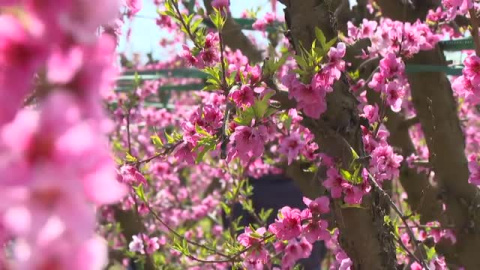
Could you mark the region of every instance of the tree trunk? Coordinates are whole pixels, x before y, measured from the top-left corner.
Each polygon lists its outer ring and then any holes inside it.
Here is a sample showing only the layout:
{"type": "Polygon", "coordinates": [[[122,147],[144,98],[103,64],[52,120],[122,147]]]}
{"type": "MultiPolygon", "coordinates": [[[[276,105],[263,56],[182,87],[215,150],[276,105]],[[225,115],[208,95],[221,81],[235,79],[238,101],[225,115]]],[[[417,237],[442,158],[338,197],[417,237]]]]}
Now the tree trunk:
{"type": "MultiPolygon", "coordinates": [[[[457,241],[453,246],[448,240],[440,242],[437,246],[437,251],[445,256],[449,265],[453,269],[463,266],[467,269],[480,269],[480,257],[477,253],[480,249],[480,192],[476,187],[468,183],[469,172],[464,151],[465,143],[457,113],[457,105],[449,81],[444,73],[432,72],[407,74],[411,87],[412,99],[426,139],[430,154],[430,162],[440,189],[442,202],[447,206],[445,212],[436,217],[443,225],[454,226],[457,241]]],[[[423,19],[426,15],[426,7],[430,3],[419,4],[416,10],[408,7],[401,7],[400,1],[377,0],[383,12],[384,16],[399,20],[413,21],[417,18],[423,19]],[[402,11],[406,9],[411,9],[406,13],[402,11]]],[[[445,59],[441,50],[437,46],[435,50],[418,53],[412,60],[406,60],[407,64],[446,65],[445,59]]]]}
{"type": "MultiPolygon", "coordinates": [[[[340,243],[354,263],[353,269],[396,269],[396,259],[395,248],[389,227],[383,222],[388,206],[375,191],[364,197],[363,208],[342,208],[337,200],[333,205],[333,214],[340,232],[340,243]]],[[[341,80],[334,85],[334,91],[327,96],[327,110],[319,120],[305,119],[304,123],[315,134],[315,138],[320,147],[320,151],[341,160],[346,168],[352,159],[352,155],[349,145],[353,147],[357,153],[364,153],[359,120],[359,114],[357,110],[358,101],[350,92],[346,83],[341,80]]],[[[321,28],[328,40],[337,36],[336,28],[337,20],[334,15],[341,15],[346,3],[348,10],[348,1],[284,0],[286,21],[289,29],[292,45],[297,51],[300,44],[308,49],[315,38],[315,27],[321,28]]]]}

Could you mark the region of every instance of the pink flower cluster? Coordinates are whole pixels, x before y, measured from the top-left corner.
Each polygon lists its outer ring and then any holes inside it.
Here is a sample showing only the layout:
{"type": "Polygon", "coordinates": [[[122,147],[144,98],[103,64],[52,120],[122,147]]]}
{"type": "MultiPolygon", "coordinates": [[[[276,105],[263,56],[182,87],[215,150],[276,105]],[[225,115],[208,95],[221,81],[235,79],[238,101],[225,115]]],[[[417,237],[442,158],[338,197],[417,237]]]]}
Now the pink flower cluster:
{"type": "Polygon", "coordinates": [[[247,251],[243,257],[244,261],[243,265],[248,269],[262,270],[267,263],[269,262],[268,257],[268,252],[262,239],[265,235],[266,229],[263,227],[256,229],[254,233],[250,227],[246,227],[245,232],[239,235],[237,239],[240,244],[246,248],[250,248],[248,252],[247,251]]]}
{"type": "Polygon", "coordinates": [[[132,240],[129,244],[129,250],[132,252],[136,252],[142,254],[152,254],[159,249],[161,245],[163,245],[162,246],[166,244],[166,239],[162,238],[155,237],[149,238],[147,235],[143,234],[139,235],[141,236],[135,235],[132,236],[132,240]]]}
{"type": "Polygon", "coordinates": [[[218,46],[219,38],[217,33],[212,32],[207,34],[205,41],[200,51],[192,55],[192,51],[187,45],[183,45],[183,49],[180,55],[183,59],[184,58],[187,64],[199,68],[203,68],[207,66],[212,66],[219,62],[220,58],[219,50],[218,46]]]}
{"type": "Polygon", "coordinates": [[[399,176],[399,169],[403,160],[403,156],[399,155],[394,152],[392,147],[388,144],[387,140],[389,135],[388,131],[381,128],[377,133],[374,139],[372,132],[367,129],[363,129],[363,139],[366,151],[371,155],[369,172],[376,178],[374,179],[380,183],[385,180],[391,180],[399,176]]]}
{"type": "Polygon", "coordinates": [[[233,133],[230,137],[230,141],[228,155],[227,160],[230,161],[237,157],[245,164],[259,157],[263,154],[264,150],[264,144],[270,140],[269,129],[264,125],[259,125],[254,127],[246,126],[237,126],[233,133]]]}
{"type": "Polygon", "coordinates": [[[417,21],[413,24],[408,22],[394,21],[387,18],[382,18],[379,23],[372,21],[364,20],[361,26],[357,27],[350,22],[348,24],[348,38],[345,40],[349,43],[355,42],[359,39],[370,39],[372,45],[368,49],[368,54],[363,57],[372,57],[378,55],[386,56],[389,53],[410,57],[422,50],[431,50],[441,38],[441,35],[433,33],[427,24],[417,21]]]}
{"type": "Polygon", "coordinates": [[[268,25],[272,24],[275,20],[276,18],[275,13],[269,12],[267,12],[263,18],[260,18],[255,21],[252,26],[254,30],[265,31],[268,25]]]}
{"type": "Polygon", "coordinates": [[[458,15],[466,15],[468,12],[470,8],[471,10],[474,6],[474,1],[470,0],[442,0],[442,4],[446,10],[447,18],[447,20],[453,20],[458,15]]]}
{"type": "Polygon", "coordinates": [[[282,83],[288,88],[290,99],[294,98],[297,102],[297,109],[302,110],[308,116],[317,119],[325,112],[327,108],[326,97],[327,93],[333,92],[333,83],[340,78],[342,72],[345,71],[345,62],[342,58],[345,56],[346,50],[346,45],[343,43],[338,43],[336,47],[332,47],[328,53],[329,62],[323,66],[319,72],[315,74],[309,84],[305,84],[298,80],[294,74],[285,75],[282,79],[282,83]]]}
{"type": "Polygon", "coordinates": [[[321,219],[321,215],[330,212],[329,205],[330,202],[328,197],[323,196],[312,200],[304,197],[304,202],[308,207],[303,210],[295,209],[287,206],[282,208],[275,222],[269,226],[269,232],[275,235],[278,241],[275,245],[277,251],[283,251],[282,264],[282,269],[290,269],[298,259],[306,258],[310,255],[312,248],[312,244],[318,241],[322,240],[326,241],[330,238],[330,234],[328,230],[328,221],[321,219]],[[289,241],[285,247],[284,241],[289,241]]]}
{"type": "MultiPolygon", "coordinates": [[[[290,269],[298,259],[309,257],[312,250],[312,244],[320,240],[326,240],[330,239],[330,235],[327,221],[321,219],[321,215],[329,212],[329,199],[326,197],[320,197],[314,200],[304,198],[304,203],[309,207],[302,211],[296,208],[284,207],[280,210],[278,217],[275,222],[269,226],[268,231],[274,235],[277,241],[274,244],[276,251],[283,253],[282,262],[282,269],[290,269]]],[[[270,264],[268,251],[265,246],[265,241],[268,237],[266,228],[260,227],[253,232],[250,228],[246,228],[244,233],[238,236],[238,240],[240,244],[249,249],[243,256],[244,260],[244,266],[248,269],[264,269],[264,266],[270,264]]]]}
{"type": "Polygon", "coordinates": [[[330,167],[327,171],[327,179],[321,184],[329,191],[332,198],[337,199],[342,198],[342,194],[344,195],[344,199],[345,203],[353,205],[357,204],[361,204],[363,196],[371,190],[371,188],[367,181],[365,180],[366,176],[362,178],[364,178],[362,184],[354,184],[344,179],[340,174],[336,168],[330,167]]]}
{"type": "Polygon", "coordinates": [[[404,73],[405,71],[405,65],[400,57],[396,57],[396,55],[392,53],[388,53],[380,62],[380,70],[372,76],[372,80],[368,84],[369,87],[382,94],[387,105],[389,105],[392,111],[397,112],[401,110],[404,97],[409,87],[407,80],[404,73]]]}
{"type": "Polygon", "coordinates": [[[464,61],[464,68],[462,71],[462,76],[458,77],[453,81],[452,86],[453,90],[457,93],[459,97],[464,98],[465,101],[473,105],[480,104],[480,57],[473,55],[469,55],[464,61]]]}
{"type": "Polygon", "coordinates": [[[480,186],[480,158],[475,154],[470,154],[468,157],[468,166],[470,173],[469,179],[469,183],[479,186],[480,186]]]}
{"type": "Polygon", "coordinates": [[[340,246],[338,242],[339,231],[337,228],[333,233],[331,238],[326,243],[327,249],[331,251],[334,256],[335,260],[330,265],[330,270],[352,270],[353,263],[346,253],[340,246]]]}
{"type": "Polygon", "coordinates": [[[25,269],[103,269],[107,258],[106,242],[96,235],[95,207],[117,202],[127,193],[126,187],[117,181],[114,163],[102,134],[107,131],[108,123],[104,118],[101,101],[103,92],[109,89],[112,82],[115,40],[107,34],[98,35],[98,27],[112,23],[120,8],[118,1],[64,0],[51,2],[27,0],[23,1],[3,1],[2,5],[13,7],[3,9],[0,18],[0,96],[2,103],[0,107],[0,171],[3,176],[0,182],[0,188],[5,196],[0,204],[0,222],[2,246],[11,245],[12,257],[6,268],[25,269]],[[21,107],[27,95],[35,95],[35,108],[21,107]]]}

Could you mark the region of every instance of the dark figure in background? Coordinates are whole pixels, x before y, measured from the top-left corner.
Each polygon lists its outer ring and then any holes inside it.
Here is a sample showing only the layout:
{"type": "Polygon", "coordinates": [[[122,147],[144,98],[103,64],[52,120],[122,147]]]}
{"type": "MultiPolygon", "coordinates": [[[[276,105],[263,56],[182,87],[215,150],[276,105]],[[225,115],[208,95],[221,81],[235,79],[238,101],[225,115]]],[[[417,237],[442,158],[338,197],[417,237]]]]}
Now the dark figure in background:
{"type": "MultiPolygon", "coordinates": [[[[303,202],[303,196],[301,191],[295,185],[292,180],[285,176],[281,175],[266,175],[258,179],[250,179],[249,183],[253,188],[253,194],[251,198],[256,213],[260,212],[262,208],[266,210],[273,209],[273,211],[267,221],[267,226],[275,221],[276,215],[283,206],[289,206],[293,208],[305,209],[307,207],[303,202]]],[[[323,241],[317,241],[313,246],[312,252],[309,258],[303,259],[299,261],[304,270],[321,270],[321,262],[325,256],[326,252],[326,248],[323,241]]],[[[248,224],[257,222],[254,217],[253,217],[238,204],[234,206],[233,213],[233,220],[241,216],[242,216],[239,226],[248,226],[248,224]]],[[[228,220],[224,217],[224,227],[229,228],[228,220]]],[[[244,231],[241,231],[236,233],[239,234],[244,231]]]]}

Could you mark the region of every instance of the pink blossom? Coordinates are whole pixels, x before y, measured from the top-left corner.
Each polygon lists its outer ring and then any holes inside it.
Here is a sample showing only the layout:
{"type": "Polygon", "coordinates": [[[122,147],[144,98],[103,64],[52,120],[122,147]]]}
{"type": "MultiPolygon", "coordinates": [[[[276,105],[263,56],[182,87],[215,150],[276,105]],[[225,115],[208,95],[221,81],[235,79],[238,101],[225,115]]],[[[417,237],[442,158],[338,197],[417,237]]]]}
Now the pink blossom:
{"type": "Polygon", "coordinates": [[[480,186],[480,165],[478,157],[474,154],[470,154],[468,157],[468,166],[470,173],[469,179],[469,183],[479,186],[480,186]]]}
{"type": "Polygon", "coordinates": [[[146,185],[147,183],[146,179],[145,178],[134,166],[128,165],[123,165],[120,169],[120,174],[122,178],[122,182],[131,185],[137,185],[142,184],[146,185]]]}
{"type": "Polygon", "coordinates": [[[325,68],[330,70],[329,71],[331,76],[337,80],[341,77],[341,72],[345,71],[345,62],[342,58],[345,56],[346,52],[346,47],[345,43],[341,42],[339,42],[336,47],[332,47],[328,53],[329,61],[329,62],[325,68]]]}
{"type": "Polygon", "coordinates": [[[291,132],[291,134],[287,137],[286,137],[281,141],[279,149],[279,153],[286,155],[288,160],[288,165],[290,165],[294,159],[298,157],[301,150],[305,145],[305,143],[297,132],[291,132]]]}
{"type": "Polygon", "coordinates": [[[411,270],[422,270],[424,269],[422,265],[417,262],[413,262],[410,267],[411,270]]]}
{"type": "Polygon", "coordinates": [[[378,145],[371,153],[372,158],[370,164],[371,171],[375,177],[377,181],[390,180],[399,176],[399,170],[400,164],[403,159],[403,157],[399,155],[395,154],[391,146],[387,145],[378,145]]]}
{"type": "Polygon", "coordinates": [[[294,239],[290,240],[284,251],[285,252],[283,257],[282,258],[282,269],[287,269],[295,264],[295,263],[298,259],[307,258],[310,256],[312,249],[312,244],[310,244],[304,237],[299,240],[294,239]]]}
{"type": "Polygon", "coordinates": [[[435,10],[430,10],[428,11],[427,20],[434,22],[438,22],[439,21],[445,17],[445,13],[443,12],[441,7],[437,7],[437,9],[435,10]]]}
{"type": "Polygon", "coordinates": [[[441,4],[445,7],[447,15],[447,20],[452,20],[456,17],[457,13],[463,15],[465,15],[468,11],[470,9],[473,7],[473,1],[471,0],[443,0],[441,4]]]}
{"type": "Polygon", "coordinates": [[[307,206],[310,210],[313,215],[318,215],[327,213],[330,211],[329,206],[330,202],[329,198],[325,196],[320,196],[322,197],[319,197],[314,200],[312,200],[306,197],[303,197],[303,201],[307,206]]]}
{"type": "Polygon", "coordinates": [[[240,88],[233,91],[230,93],[232,99],[238,107],[249,107],[253,105],[255,100],[254,92],[253,91],[250,87],[246,85],[242,85],[240,88]]]}
{"type": "Polygon", "coordinates": [[[341,177],[336,168],[330,167],[327,171],[327,176],[326,180],[321,184],[329,190],[332,198],[336,199],[341,197],[342,193],[343,190],[342,185],[346,181],[341,177]]]}
{"type": "Polygon", "coordinates": [[[255,21],[252,26],[254,30],[265,31],[267,26],[275,21],[275,14],[270,12],[267,12],[264,17],[265,18],[260,18],[255,21]]]}
{"type": "Polygon", "coordinates": [[[364,193],[363,190],[359,187],[355,185],[351,184],[345,181],[342,185],[343,191],[345,195],[344,199],[347,204],[355,205],[356,204],[361,204],[364,193]]]}
{"type": "Polygon", "coordinates": [[[129,250],[132,252],[137,252],[143,254],[145,253],[143,240],[139,236],[135,235],[132,236],[132,240],[129,244],[129,250]]]}
{"type": "Polygon", "coordinates": [[[180,58],[181,57],[186,60],[186,63],[190,66],[196,66],[198,62],[197,58],[193,56],[190,50],[187,45],[183,44],[182,46],[182,50],[180,54],[180,58]]]}
{"type": "Polygon", "coordinates": [[[463,71],[462,71],[465,76],[469,77],[474,81],[478,81],[480,76],[480,57],[479,57],[475,55],[471,55],[465,59],[464,62],[465,67],[464,67],[463,71]]]}
{"type": "Polygon", "coordinates": [[[368,21],[367,19],[363,19],[359,35],[359,38],[369,38],[374,32],[378,25],[379,24],[375,21],[368,21]]]}
{"type": "Polygon", "coordinates": [[[142,9],[143,5],[143,4],[142,0],[127,0],[127,6],[129,10],[129,16],[132,16],[136,14],[142,9]]]}
{"type": "Polygon", "coordinates": [[[264,144],[267,137],[266,130],[265,126],[254,127],[242,126],[238,126],[230,137],[230,142],[231,148],[229,152],[229,161],[236,157],[239,157],[241,161],[247,163],[250,159],[259,157],[263,154],[264,148],[264,144]]]}
{"type": "Polygon", "coordinates": [[[391,110],[395,112],[399,112],[401,109],[401,107],[405,93],[404,87],[397,82],[398,81],[393,81],[388,83],[386,89],[385,88],[386,101],[388,105],[390,105],[391,110]]]}
{"type": "Polygon", "coordinates": [[[248,252],[244,256],[244,265],[248,266],[247,269],[255,269],[266,264],[268,260],[268,251],[266,250],[261,238],[265,235],[266,229],[262,227],[257,229],[253,232],[249,227],[245,227],[245,232],[239,235],[237,239],[243,246],[247,248],[251,247],[248,252]]]}
{"type": "Polygon", "coordinates": [[[106,241],[97,236],[91,236],[85,239],[74,239],[67,233],[63,233],[51,239],[37,239],[34,245],[27,246],[23,239],[18,239],[14,249],[17,260],[14,265],[14,269],[70,269],[79,270],[94,269],[99,270],[105,268],[108,262],[107,260],[108,254],[106,241]],[[37,254],[41,254],[41,256],[34,256],[37,254]]]}
{"type": "Polygon", "coordinates": [[[44,46],[38,38],[21,24],[16,18],[10,15],[0,15],[0,23],[3,27],[0,28],[0,100],[4,101],[0,110],[0,126],[8,121],[12,120],[16,112],[20,107],[27,92],[32,83],[34,73],[46,56],[44,46]]]}
{"type": "Polygon", "coordinates": [[[177,146],[174,152],[174,155],[179,161],[184,162],[191,165],[195,163],[195,154],[193,151],[193,147],[190,143],[186,142],[184,142],[177,146]]]}
{"type": "Polygon", "coordinates": [[[311,219],[307,224],[303,225],[303,234],[308,241],[309,242],[313,244],[314,243],[319,240],[327,241],[330,237],[330,234],[328,230],[328,222],[324,220],[317,220],[311,219]]]}
{"type": "Polygon", "coordinates": [[[343,251],[338,252],[335,257],[339,266],[338,270],[352,270],[353,263],[346,253],[342,250],[343,251]]]}
{"type": "Polygon", "coordinates": [[[213,0],[211,4],[212,6],[213,7],[217,9],[224,9],[228,10],[229,8],[229,0],[213,0]]]}
{"type": "MultiPolygon", "coordinates": [[[[50,23],[48,26],[53,33],[57,33],[52,29],[59,29],[63,32],[72,35],[79,43],[93,43],[96,39],[96,30],[99,26],[108,24],[115,20],[118,15],[120,1],[114,0],[96,1],[74,0],[64,5],[58,5],[54,8],[41,10],[37,9],[37,10],[44,20],[50,23]],[[57,9],[57,12],[52,13],[52,9],[57,9]]],[[[140,0],[133,0],[134,3],[140,0]]],[[[39,7],[33,4],[34,8],[39,7]]]]}
{"type": "Polygon", "coordinates": [[[148,236],[144,236],[146,246],[146,250],[147,254],[152,254],[160,248],[160,245],[158,237],[148,238],[148,236]]]}
{"type": "Polygon", "coordinates": [[[283,240],[289,240],[298,236],[301,234],[301,211],[298,209],[293,209],[285,205],[280,211],[279,216],[274,223],[269,226],[269,231],[274,234],[275,234],[278,239],[283,240]]]}
{"type": "Polygon", "coordinates": [[[403,76],[405,69],[405,65],[399,56],[398,59],[394,53],[388,53],[380,62],[380,70],[383,76],[386,77],[403,76]]]}
{"type": "Polygon", "coordinates": [[[364,112],[363,116],[368,119],[369,123],[372,124],[378,121],[379,121],[379,114],[378,116],[379,109],[377,104],[373,105],[367,105],[363,108],[363,112],[364,112]]]}

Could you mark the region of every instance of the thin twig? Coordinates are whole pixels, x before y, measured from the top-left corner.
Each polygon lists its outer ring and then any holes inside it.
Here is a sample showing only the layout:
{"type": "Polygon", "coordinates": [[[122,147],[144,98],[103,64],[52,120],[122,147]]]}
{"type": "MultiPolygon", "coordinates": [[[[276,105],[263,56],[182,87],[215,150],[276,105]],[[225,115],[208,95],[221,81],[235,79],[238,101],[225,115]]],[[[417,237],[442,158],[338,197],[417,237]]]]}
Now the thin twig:
{"type": "Polygon", "coordinates": [[[140,165],[144,163],[147,163],[157,158],[161,157],[170,153],[178,146],[184,141],[179,141],[172,145],[167,145],[167,147],[165,147],[163,152],[159,153],[156,154],[148,158],[135,162],[134,162],[136,166],[140,165]]]}
{"type": "Polygon", "coordinates": [[[416,248],[419,252],[422,258],[417,262],[421,263],[424,268],[428,270],[429,268],[426,263],[425,260],[423,252],[418,243],[418,241],[415,236],[412,229],[410,227],[407,220],[404,215],[386,192],[382,189],[371,174],[367,170],[368,174],[368,179],[373,188],[379,192],[379,194],[383,196],[400,218],[405,226],[405,228],[407,231],[411,240],[414,244],[416,248]]]}
{"type": "Polygon", "coordinates": [[[395,234],[394,237],[395,239],[403,249],[413,258],[418,262],[419,261],[421,260],[409,250],[404,244],[401,239],[399,239],[395,234]]]}
{"type": "Polygon", "coordinates": [[[219,36],[220,55],[221,66],[222,70],[222,90],[224,91],[225,95],[228,95],[229,91],[226,79],[226,71],[224,57],[224,49],[223,36],[221,31],[218,32],[219,36]]]}
{"type": "Polygon", "coordinates": [[[131,142],[130,125],[130,109],[129,107],[126,116],[126,124],[127,136],[127,140],[128,154],[131,155],[131,142]]]}
{"type": "Polygon", "coordinates": [[[146,201],[145,204],[147,208],[148,208],[150,212],[155,218],[158,221],[164,226],[172,233],[176,236],[183,240],[184,240],[188,243],[207,250],[221,256],[226,258],[230,258],[231,257],[227,255],[217,251],[217,250],[211,248],[199,243],[190,240],[186,238],[177,232],[158,216],[158,215],[151,207],[146,201]]]}
{"type": "MultiPolygon", "coordinates": [[[[234,262],[240,256],[251,249],[257,245],[254,245],[248,247],[238,252],[234,256],[229,256],[223,253],[199,243],[190,240],[181,235],[173,229],[161,219],[155,211],[151,208],[149,204],[145,202],[146,207],[148,208],[150,212],[155,218],[157,220],[176,236],[184,240],[188,243],[207,250],[217,255],[221,256],[228,259],[224,260],[206,260],[200,259],[190,255],[186,255],[191,259],[205,263],[215,263],[234,262]]],[[[271,235],[266,236],[260,240],[257,244],[263,243],[274,236],[274,234],[269,234],[271,235]]]]}
{"type": "Polygon", "coordinates": [[[177,1],[171,1],[174,8],[178,16],[178,18],[181,23],[186,30],[187,33],[189,37],[197,48],[201,48],[200,44],[198,44],[193,33],[191,32],[190,27],[190,26],[186,24],[180,11],[178,5],[179,4],[175,2],[177,1]]]}

